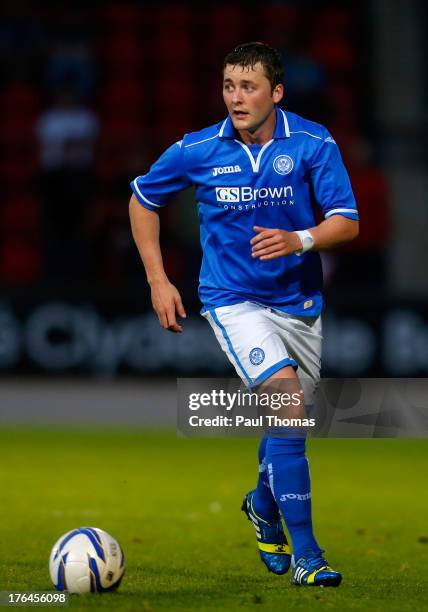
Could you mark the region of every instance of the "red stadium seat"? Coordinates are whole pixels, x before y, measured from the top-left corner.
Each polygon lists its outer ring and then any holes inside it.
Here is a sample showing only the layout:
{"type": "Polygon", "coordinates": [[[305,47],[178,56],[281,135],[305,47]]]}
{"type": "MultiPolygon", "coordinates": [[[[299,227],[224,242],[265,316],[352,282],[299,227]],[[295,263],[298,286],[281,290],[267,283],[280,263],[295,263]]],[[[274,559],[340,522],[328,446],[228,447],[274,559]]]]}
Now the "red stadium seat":
{"type": "Polygon", "coordinates": [[[0,96],[0,109],[2,114],[9,111],[18,112],[29,112],[36,113],[40,103],[39,91],[30,84],[17,81],[19,82],[13,82],[7,86],[0,96]]]}
{"type": "Polygon", "coordinates": [[[118,31],[129,30],[137,30],[140,28],[147,18],[147,10],[139,4],[132,2],[126,2],[120,3],[116,2],[112,2],[104,8],[101,18],[107,27],[118,31]]]}
{"type": "Polygon", "coordinates": [[[355,51],[348,40],[332,39],[321,37],[316,40],[314,40],[310,47],[310,53],[315,57],[330,71],[352,71],[355,63],[355,51]]]}
{"type": "Polygon", "coordinates": [[[190,76],[186,75],[187,79],[165,78],[161,79],[157,86],[157,94],[158,104],[160,108],[171,111],[173,107],[175,108],[179,108],[181,114],[181,109],[191,105],[195,95],[191,85],[190,76]]]}
{"type": "Polygon", "coordinates": [[[270,4],[262,8],[260,16],[260,36],[262,41],[266,41],[274,47],[282,47],[289,43],[290,39],[297,30],[302,14],[301,10],[294,6],[290,6],[279,4],[270,4]]]}
{"type": "Polygon", "coordinates": [[[141,122],[136,124],[136,118],[122,115],[115,114],[109,118],[108,122],[103,123],[102,128],[103,138],[109,141],[117,142],[132,141],[135,134],[141,132],[141,122]]]}
{"type": "Polygon", "coordinates": [[[118,36],[109,37],[102,46],[101,51],[101,55],[104,60],[109,63],[115,62],[118,63],[124,63],[138,67],[140,66],[143,60],[141,42],[137,36],[128,36],[125,32],[118,36]]]}
{"type": "Polygon", "coordinates": [[[194,52],[191,41],[190,34],[186,32],[172,33],[170,35],[165,32],[156,41],[156,46],[155,44],[157,62],[160,64],[165,64],[165,68],[164,72],[170,72],[173,65],[173,71],[187,71],[191,70],[194,59],[194,52]]]}
{"type": "Polygon", "coordinates": [[[140,80],[132,79],[116,79],[106,82],[102,89],[100,96],[101,108],[122,108],[132,106],[140,106],[144,100],[144,89],[140,80]]]}
{"type": "Polygon", "coordinates": [[[21,193],[18,190],[18,197],[15,195],[6,201],[6,202],[0,210],[0,224],[2,228],[6,228],[8,232],[10,231],[23,233],[27,233],[31,235],[37,235],[40,230],[40,205],[38,201],[29,194],[21,193]]]}
{"type": "Polygon", "coordinates": [[[182,30],[185,30],[189,28],[192,22],[192,10],[189,5],[180,3],[175,4],[171,3],[169,4],[160,4],[154,14],[154,19],[159,31],[164,31],[169,30],[178,33],[182,30]]]}
{"type": "Polygon", "coordinates": [[[5,283],[12,286],[26,285],[30,282],[34,282],[40,277],[41,267],[41,257],[40,250],[36,241],[31,237],[26,237],[19,235],[8,235],[2,242],[0,249],[0,279],[5,283]]]}
{"type": "Polygon", "coordinates": [[[218,4],[209,9],[209,22],[213,28],[218,28],[218,32],[222,34],[224,30],[230,30],[238,27],[245,22],[245,15],[243,14],[246,9],[242,6],[230,4],[218,4]]]}
{"type": "Polygon", "coordinates": [[[15,154],[14,158],[6,157],[0,164],[0,180],[7,191],[16,190],[18,187],[22,189],[34,178],[38,169],[38,159],[34,156],[30,156],[26,157],[15,154]]]}

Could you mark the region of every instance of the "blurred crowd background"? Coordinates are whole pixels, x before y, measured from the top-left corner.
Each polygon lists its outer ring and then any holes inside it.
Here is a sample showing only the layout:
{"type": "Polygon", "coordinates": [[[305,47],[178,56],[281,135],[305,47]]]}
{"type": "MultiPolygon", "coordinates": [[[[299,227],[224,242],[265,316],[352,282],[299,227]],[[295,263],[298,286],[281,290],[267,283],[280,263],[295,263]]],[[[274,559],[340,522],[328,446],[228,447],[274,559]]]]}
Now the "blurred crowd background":
{"type": "Polygon", "coordinates": [[[1,148],[0,177],[0,373],[24,373],[152,376],[156,374],[222,374],[230,370],[207,324],[198,317],[197,282],[200,258],[196,209],[192,189],[181,194],[162,215],[162,243],[167,271],[181,292],[190,317],[185,324],[185,333],[179,337],[161,331],[152,313],[144,272],[131,236],[128,219],[129,181],[146,170],[165,148],[188,132],[222,120],[225,115],[221,93],[221,70],[224,54],[241,42],[260,39],[280,49],[285,63],[285,108],[326,125],[339,144],[352,181],[361,216],[359,239],[340,251],[323,255],[326,291],[324,375],[335,376],[423,376],[428,374],[428,274],[427,129],[426,6],[422,1],[376,0],[361,2],[301,1],[231,2],[82,2],[64,3],[5,0],[0,11],[1,148]]]}

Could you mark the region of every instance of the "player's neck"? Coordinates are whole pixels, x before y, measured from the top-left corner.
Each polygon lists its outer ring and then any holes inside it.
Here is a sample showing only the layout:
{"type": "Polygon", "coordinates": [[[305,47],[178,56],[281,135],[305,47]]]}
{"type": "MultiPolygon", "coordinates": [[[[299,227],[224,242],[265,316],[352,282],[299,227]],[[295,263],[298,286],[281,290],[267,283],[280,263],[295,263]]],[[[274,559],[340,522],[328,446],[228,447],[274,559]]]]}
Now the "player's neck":
{"type": "Polygon", "coordinates": [[[244,130],[238,130],[240,138],[244,144],[254,144],[263,145],[272,140],[275,128],[276,122],[276,114],[275,107],[265,120],[256,129],[252,131],[244,130]]]}

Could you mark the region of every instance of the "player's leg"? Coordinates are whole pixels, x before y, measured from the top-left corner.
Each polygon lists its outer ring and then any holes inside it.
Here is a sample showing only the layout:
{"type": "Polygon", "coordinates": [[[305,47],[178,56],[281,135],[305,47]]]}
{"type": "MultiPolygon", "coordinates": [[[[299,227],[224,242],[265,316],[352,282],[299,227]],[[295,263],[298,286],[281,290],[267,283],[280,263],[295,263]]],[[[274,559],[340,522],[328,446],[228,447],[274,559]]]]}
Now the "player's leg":
{"type": "Polygon", "coordinates": [[[252,497],[253,508],[255,512],[269,522],[277,520],[278,512],[278,507],[271,491],[269,483],[269,479],[266,458],[266,448],[268,437],[264,436],[260,441],[258,451],[258,456],[259,470],[257,484],[252,497]]]}
{"type": "MultiPolygon", "coordinates": [[[[275,332],[270,321],[266,320],[263,307],[246,302],[241,304],[221,308],[205,313],[205,317],[210,323],[221,346],[246,386],[253,389],[257,380],[262,380],[268,377],[270,372],[282,366],[277,364],[293,363],[285,353],[282,340],[275,332]]],[[[251,491],[245,496],[242,509],[255,527],[260,557],[268,569],[277,574],[283,574],[288,571],[292,559],[284,532],[278,508],[270,488],[265,459],[267,438],[262,438],[259,447],[259,474],[256,489],[251,491]]]]}
{"type": "MultiPolygon", "coordinates": [[[[306,437],[302,430],[297,437],[293,432],[286,431],[279,435],[269,436],[266,446],[266,458],[271,488],[291,537],[293,547],[294,567],[292,580],[293,584],[332,586],[339,586],[342,576],[330,568],[322,555],[323,551],[319,546],[313,533],[311,499],[311,485],[308,461],[306,455],[306,437]]],[[[283,326],[288,352],[299,364],[300,379],[293,368],[287,367],[274,373],[262,386],[265,390],[274,391],[282,390],[291,394],[302,387],[305,389],[307,404],[312,405],[316,386],[318,383],[321,346],[321,323],[319,319],[309,319],[284,316],[280,314],[278,324],[283,326]]],[[[301,403],[285,416],[302,418],[306,417],[305,400],[303,396],[301,403]]]]}
{"type": "MultiPolygon", "coordinates": [[[[274,325],[265,315],[267,309],[256,304],[248,302],[220,308],[204,313],[204,317],[209,321],[222,348],[235,368],[238,374],[248,388],[253,388],[257,386],[257,382],[264,380],[269,377],[270,372],[280,369],[282,365],[295,364],[286,354],[283,341],[276,331],[274,325]]],[[[260,442],[258,452],[259,475],[256,488],[252,496],[253,510],[267,521],[276,520],[278,513],[278,508],[269,486],[269,482],[265,457],[267,439],[265,436],[260,442]]]]}
{"type": "MultiPolygon", "coordinates": [[[[317,543],[313,532],[311,506],[311,491],[308,461],[305,453],[306,449],[306,438],[303,430],[292,431],[289,427],[281,431],[274,432],[268,437],[266,447],[266,461],[268,469],[270,487],[283,517],[292,541],[294,558],[299,558],[305,554],[318,555],[321,550],[317,543]]],[[[269,393],[278,392],[292,395],[300,390],[301,386],[295,371],[291,366],[280,370],[261,385],[259,392],[269,393]]],[[[305,418],[304,396],[300,394],[301,404],[293,408],[292,413],[288,408],[281,418],[305,418]]]]}
{"type": "MultiPolygon", "coordinates": [[[[270,437],[266,434],[260,441],[258,452],[259,466],[259,473],[257,485],[252,498],[254,510],[259,514],[268,520],[272,520],[276,518],[278,511],[278,506],[272,493],[269,482],[268,463],[266,459],[266,448],[270,437]]],[[[274,380],[291,379],[295,379],[294,367],[288,366],[274,373],[268,380],[271,387],[274,380]]],[[[257,390],[262,390],[267,386],[264,384],[260,384],[257,390]]]]}

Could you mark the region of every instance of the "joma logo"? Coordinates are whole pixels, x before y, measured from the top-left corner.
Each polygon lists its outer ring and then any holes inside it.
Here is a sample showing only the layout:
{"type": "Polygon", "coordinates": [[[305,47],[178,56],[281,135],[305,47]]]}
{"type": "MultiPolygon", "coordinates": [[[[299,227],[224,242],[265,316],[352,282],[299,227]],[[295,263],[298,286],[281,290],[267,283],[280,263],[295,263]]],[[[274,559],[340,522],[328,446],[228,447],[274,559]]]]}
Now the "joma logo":
{"type": "Polygon", "coordinates": [[[229,166],[217,167],[213,168],[213,176],[224,174],[241,172],[241,168],[238,164],[233,166],[229,166]]]}
{"type": "Polygon", "coordinates": [[[311,498],[311,494],[309,491],[308,493],[300,494],[296,493],[282,494],[280,497],[280,501],[295,500],[303,501],[311,498]]]}

